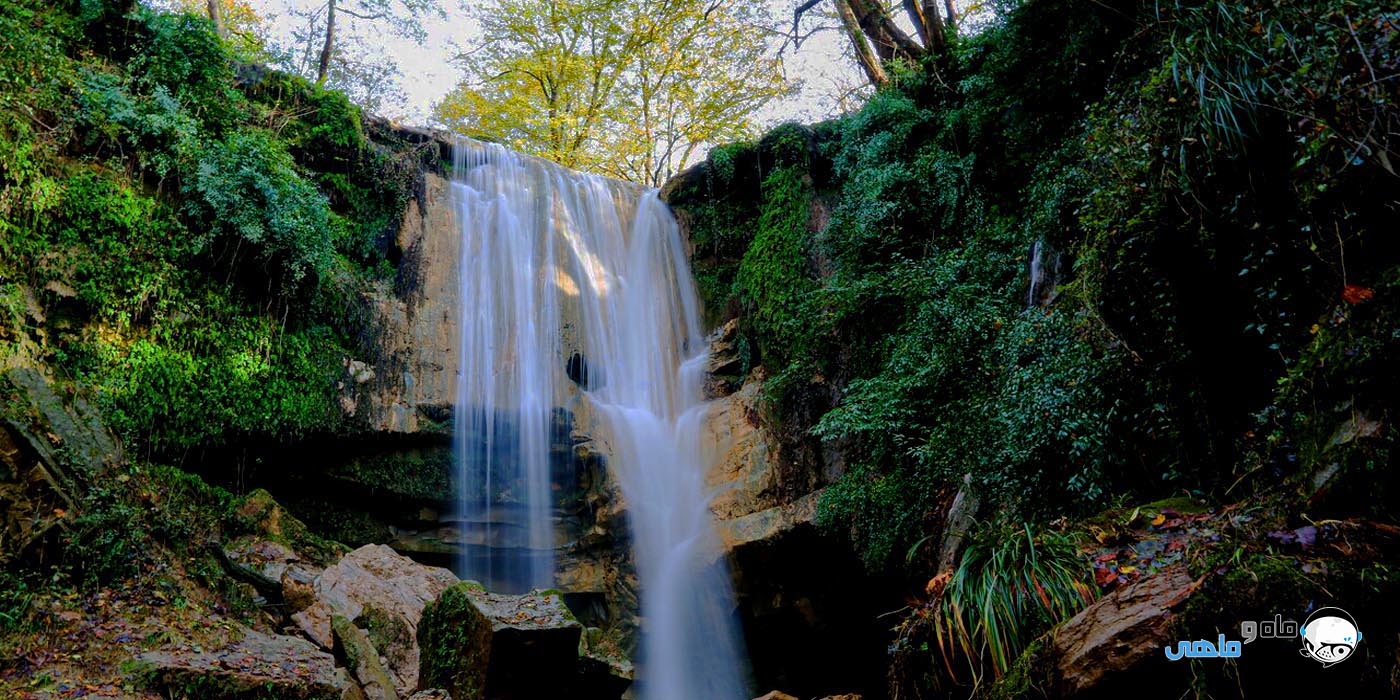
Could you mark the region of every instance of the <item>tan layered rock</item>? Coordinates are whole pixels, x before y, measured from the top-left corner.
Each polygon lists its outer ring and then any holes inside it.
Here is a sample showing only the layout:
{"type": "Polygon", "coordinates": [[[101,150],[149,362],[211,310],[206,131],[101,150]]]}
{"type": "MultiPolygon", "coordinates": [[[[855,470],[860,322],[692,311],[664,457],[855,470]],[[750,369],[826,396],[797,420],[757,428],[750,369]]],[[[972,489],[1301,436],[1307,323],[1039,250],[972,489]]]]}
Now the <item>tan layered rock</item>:
{"type": "Polygon", "coordinates": [[[444,178],[428,172],[416,197],[408,202],[398,232],[398,248],[403,251],[398,294],[371,299],[377,359],[346,358],[346,375],[341,384],[343,410],[375,431],[395,433],[412,433],[434,428],[428,415],[450,406],[455,390],[456,374],[459,261],[461,237],[452,202],[451,184],[444,178]]]}
{"type": "Polygon", "coordinates": [[[1065,623],[1054,634],[1050,650],[1061,697],[1074,697],[1092,689],[1107,679],[1163,657],[1163,650],[1170,641],[1175,612],[1197,587],[1184,565],[1170,568],[1113,592],[1088,607],[1065,623]]]}
{"type": "Polygon", "coordinates": [[[706,484],[717,492],[711,503],[711,509],[720,520],[736,518],[779,506],[777,470],[774,463],[775,441],[759,420],[758,406],[762,384],[758,381],[749,381],[738,391],[713,401],[707,404],[701,444],[715,450],[709,461],[711,466],[706,476],[706,484]]]}
{"type": "Polygon", "coordinates": [[[823,491],[816,491],[791,502],[736,518],[718,521],[717,527],[724,549],[731,550],[761,542],[771,542],[800,527],[809,526],[815,523],[817,503],[823,491]]]}
{"type": "Polygon", "coordinates": [[[710,345],[705,367],[706,380],[704,386],[705,398],[710,399],[726,396],[734,392],[744,381],[742,370],[743,362],[738,343],[738,318],[728,321],[713,332],[707,339],[710,345]]]}

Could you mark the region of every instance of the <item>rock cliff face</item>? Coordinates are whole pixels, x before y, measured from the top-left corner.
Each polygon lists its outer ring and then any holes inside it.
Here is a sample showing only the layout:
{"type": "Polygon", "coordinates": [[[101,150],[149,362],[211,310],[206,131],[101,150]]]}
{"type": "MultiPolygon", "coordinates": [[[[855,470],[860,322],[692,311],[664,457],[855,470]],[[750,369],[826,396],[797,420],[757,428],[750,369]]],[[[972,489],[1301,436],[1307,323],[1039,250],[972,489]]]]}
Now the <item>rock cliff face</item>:
{"type": "Polygon", "coordinates": [[[438,174],[427,173],[415,198],[408,202],[397,236],[397,247],[403,252],[395,296],[370,300],[374,314],[373,325],[377,355],[370,364],[361,363],[352,369],[347,362],[348,392],[342,404],[346,411],[374,432],[406,434],[444,431],[444,416],[449,416],[455,384],[458,343],[458,306],[460,235],[453,209],[450,182],[438,174]]]}

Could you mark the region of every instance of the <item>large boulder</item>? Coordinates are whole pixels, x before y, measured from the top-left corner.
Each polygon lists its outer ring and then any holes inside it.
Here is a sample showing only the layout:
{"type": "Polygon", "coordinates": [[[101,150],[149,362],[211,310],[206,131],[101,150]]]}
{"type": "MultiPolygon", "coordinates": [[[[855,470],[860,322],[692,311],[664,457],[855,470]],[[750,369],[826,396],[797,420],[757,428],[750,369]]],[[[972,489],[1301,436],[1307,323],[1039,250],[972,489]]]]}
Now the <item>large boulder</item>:
{"type": "Polygon", "coordinates": [[[341,700],[360,696],[343,669],[337,668],[334,657],[302,639],[278,635],[269,635],[245,629],[236,641],[218,650],[206,652],[187,647],[174,647],[139,655],[130,668],[137,684],[165,697],[187,697],[205,700],[341,700]]]}
{"type": "Polygon", "coordinates": [[[425,610],[417,634],[422,653],[419,688],[444,688],[458,700],[521,700],[567,696],[575,684],[582,627],[555,593],[534,593],[522,595],[491,594],[475,582],[466,581],[451,586],[425,610]]]}
{"type": "Polygon", "coordinates": [[[1057,629],[1049,646],[1060,697],[1075,697],[1095,688],[1111,677],[1118,677],[1151,663],[1161,663],[1164,658],[1163,649],[1174,640],[1172,636],[1175,613],[1198,587],[1182,564],[1147,577],[1107,595],[1085,609],[1057,629]]]}
{"type": "Polygon", "coordinates": [[[247,538],[239,542],[244,546],[250,542],[266,542],[275,543],[292,552],[295,559],[288,559],[285,552],[253,552],[253,558],[263,560],[257,566],[275,559],[303,562],[318,569],[336,561],[346,551],[345,547],[320,537],[311,532],[306,525],[290,513],[264,489],[259,488],[244,496],[235,507],[232,519],[233,526],[247,538]]]}
{"type": "Polygon", "coordinates": [[[456,576],[446,569],[426,566],[401,555],[384,545],[367,545],[351,552],[319,575],[312,586],[315,602],[292,617],[295,622],[309,638],[328,649],[334,645],[333,617],[338,615],[365,630],[374,649],[385,658],[397,692],[401,697],[410,694],[417,684],[419,673],[418,625],[426,605],[457,581],[456,576]]]}

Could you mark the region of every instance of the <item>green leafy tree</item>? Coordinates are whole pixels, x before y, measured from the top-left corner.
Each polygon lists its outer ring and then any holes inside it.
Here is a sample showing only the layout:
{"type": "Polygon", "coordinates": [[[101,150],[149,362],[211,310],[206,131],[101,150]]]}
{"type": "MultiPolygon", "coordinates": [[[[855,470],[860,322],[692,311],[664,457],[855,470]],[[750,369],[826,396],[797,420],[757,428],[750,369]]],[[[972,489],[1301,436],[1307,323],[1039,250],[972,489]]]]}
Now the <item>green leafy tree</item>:
{"type": "Polygon", "coordinates": [[[235,56],[246,61],[268,62],[272,57],[269,39],[271,31],[266,17],[259,13],[245,0],[166,0],[152,3],[156,8],[190,14],[207,16],[214,24],[217,35],[226,40],[235,56]]]}
{"type": "Polygon", "coordinates": [[[574,0],[544,4],[521,0],[494,0],[477,8],[483,39],[460,58],[468,77],[435,107],[436,118],[463,134],[505,142],[515,148],[565,164],[657,186],[684,165],[702,145],[743,138],[751,132],[753,113],[794,86],[783,75],[781,63],[756,36],[773,29],[760,3],[749,0],[574,0]]]}

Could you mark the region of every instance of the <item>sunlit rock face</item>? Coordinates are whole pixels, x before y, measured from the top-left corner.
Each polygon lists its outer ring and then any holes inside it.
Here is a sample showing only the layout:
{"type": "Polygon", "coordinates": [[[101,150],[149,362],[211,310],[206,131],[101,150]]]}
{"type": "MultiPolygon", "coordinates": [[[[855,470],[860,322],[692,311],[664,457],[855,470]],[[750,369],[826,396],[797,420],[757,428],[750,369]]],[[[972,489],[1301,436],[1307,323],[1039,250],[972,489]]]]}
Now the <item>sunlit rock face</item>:
{"type": "Polygon", "coordinates": [[[445,430],[444,417],[449,415],[456,385],[458,287],[461,240],[452,204],[451,182],[435,173],[426,173],[416,196],[408,202],[397,233],[397,246],[403,256],[394,289],[369,300],[371,314],[365,334],[373,337],[374,357],[347,359],[347,378],[342,384],[342,407],[355,421],[373,432],[407,434],[445,430]],[[362,369],[350,366],[355,361],[367,365],[362,369]]]}

